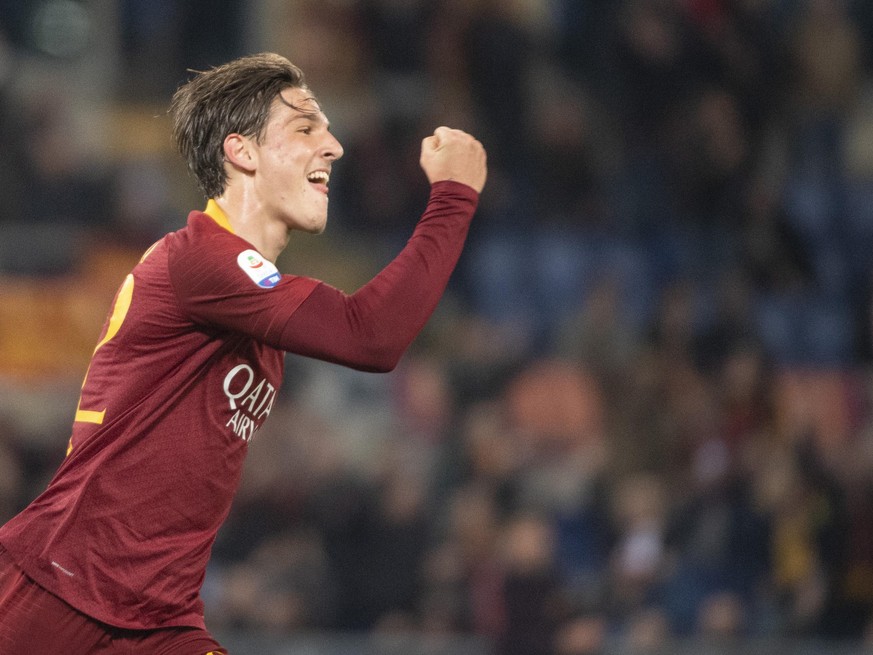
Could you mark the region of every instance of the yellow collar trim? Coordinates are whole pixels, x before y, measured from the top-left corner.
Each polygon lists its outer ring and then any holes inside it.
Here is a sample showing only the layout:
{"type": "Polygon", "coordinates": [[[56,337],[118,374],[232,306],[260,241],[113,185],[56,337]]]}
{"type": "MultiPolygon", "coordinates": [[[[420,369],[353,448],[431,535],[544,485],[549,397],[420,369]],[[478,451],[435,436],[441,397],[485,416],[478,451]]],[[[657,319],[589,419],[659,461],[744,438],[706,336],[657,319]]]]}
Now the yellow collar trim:
{"type": "Polygon", "coordinates": [[[204,211],[211,218],[220,226],[233,234],[235,233],[226,215],[214,199],[209,199],[206,207],[204,211]]]}

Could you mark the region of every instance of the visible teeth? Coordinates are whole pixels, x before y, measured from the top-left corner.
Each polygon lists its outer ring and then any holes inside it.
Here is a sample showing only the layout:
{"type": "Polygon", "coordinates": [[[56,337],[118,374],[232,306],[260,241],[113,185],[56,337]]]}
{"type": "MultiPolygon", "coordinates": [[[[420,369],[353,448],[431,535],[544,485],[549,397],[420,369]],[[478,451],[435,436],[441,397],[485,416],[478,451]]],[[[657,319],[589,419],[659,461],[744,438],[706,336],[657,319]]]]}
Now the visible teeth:
{"type": "Polygon", "coordinates": [[[316,183],[329,184],[329,174],[324,171],[315,171],[307,175],[307,179],[311,182],[316,183]]]}

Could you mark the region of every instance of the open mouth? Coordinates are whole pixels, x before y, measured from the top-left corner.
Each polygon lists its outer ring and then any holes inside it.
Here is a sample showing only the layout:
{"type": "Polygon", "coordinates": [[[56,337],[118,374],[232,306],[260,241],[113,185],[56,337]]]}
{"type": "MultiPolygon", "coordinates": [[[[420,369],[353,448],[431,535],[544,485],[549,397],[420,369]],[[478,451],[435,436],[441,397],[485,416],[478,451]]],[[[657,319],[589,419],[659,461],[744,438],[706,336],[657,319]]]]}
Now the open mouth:
{"type": "Polygon", "coordinates": [[[311,172],[307,176],[307,180],[311,183],[322,188],[322,190],[326,192],[329,186],[330,175],[327,171],[321,170],[311,172]]]}

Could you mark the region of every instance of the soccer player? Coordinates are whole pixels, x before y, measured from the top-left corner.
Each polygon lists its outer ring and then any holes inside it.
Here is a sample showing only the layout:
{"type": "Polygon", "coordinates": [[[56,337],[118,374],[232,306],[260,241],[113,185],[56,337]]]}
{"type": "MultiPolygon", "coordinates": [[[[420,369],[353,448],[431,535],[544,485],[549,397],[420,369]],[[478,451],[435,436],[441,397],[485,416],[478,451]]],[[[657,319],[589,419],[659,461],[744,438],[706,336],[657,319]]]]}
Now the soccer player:
{"type": "Polygon", "coordinates": [[[148,249],[119,288],[86,373],[66,457],[45,491],[0,530],[0,654],[7,655],[107,654],[196,655],[227,653],[205,629],[200,591],[213,540],[229,510],[248,447],[257,447],[257,431],[270,413],[281,385],[285,351],[368,371],[390,371],[435,309],[459,256],[487,173],[483,145],[464,132],[440,126],[422,142],[420,164],[431,185],[428,204],[405,247],[379,274],[351,296],[312,278],[280,274],[274,263],[294,230],[320,234],[326,224],[331,168],[344,152],[298,67],[274,53],[244,57],[200,73],[178,89],[171,103],[174,139],[208,201],[203,211],[191,211],[186,227],[169,234],[148,249]]]}

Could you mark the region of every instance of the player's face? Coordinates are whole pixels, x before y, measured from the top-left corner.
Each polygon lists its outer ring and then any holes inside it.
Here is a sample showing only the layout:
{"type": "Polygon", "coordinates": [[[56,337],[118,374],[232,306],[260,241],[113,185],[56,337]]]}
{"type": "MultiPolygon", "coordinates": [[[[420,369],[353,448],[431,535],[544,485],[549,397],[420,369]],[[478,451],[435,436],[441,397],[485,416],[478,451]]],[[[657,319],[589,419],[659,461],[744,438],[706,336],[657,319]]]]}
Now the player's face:
{"type": "Polygon", "coordinates": [[[324,230],[327,221],[328,187],[332,163],[342,156],[343,148],[330,131],[328,121],[308,89],[291,88],[283,91],[280,98],[275,100],[259,146],[259,161],[257,175],[259,199],[271,215],[278,217],[291,229],[297,229],[312,233],[319,233],[324,230]]]}

